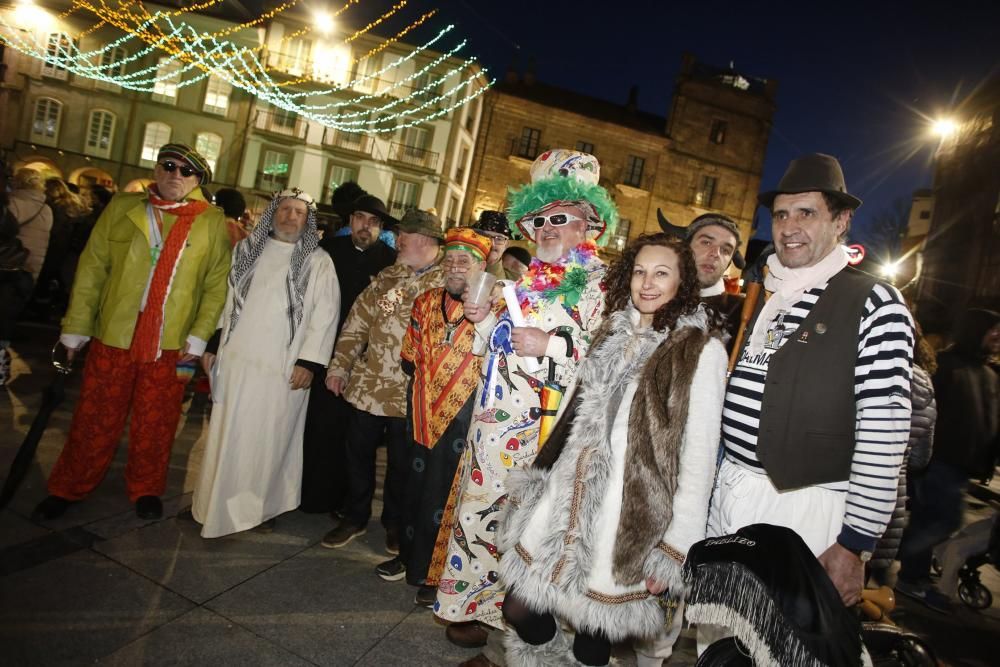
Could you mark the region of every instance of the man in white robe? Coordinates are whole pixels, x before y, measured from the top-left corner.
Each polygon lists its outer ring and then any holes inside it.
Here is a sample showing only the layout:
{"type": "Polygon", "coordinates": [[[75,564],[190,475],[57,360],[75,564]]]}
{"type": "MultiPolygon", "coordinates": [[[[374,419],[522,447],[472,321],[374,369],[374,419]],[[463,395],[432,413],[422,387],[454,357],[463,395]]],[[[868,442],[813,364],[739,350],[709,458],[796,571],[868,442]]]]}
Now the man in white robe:
{"type": "Polygon", "coordinates": [[[300,502],[302,471],[302,441],[309,390],[314,373],[322,372],[332,352],[338,324],[340,293],[334,265],[328,253],[316,251],[318,243],[314,202],[309,195],[294,188],[278,193],[249,237],[236,246],[225,308],[221,318],[217,354],[205,354],[203,365],[211,377],[214,405],[200,478],[193,495],[192,517],[202,525],[201,537],[218,537],[260,526],[271,530],[276,516],[296,508],[300,502]]]}

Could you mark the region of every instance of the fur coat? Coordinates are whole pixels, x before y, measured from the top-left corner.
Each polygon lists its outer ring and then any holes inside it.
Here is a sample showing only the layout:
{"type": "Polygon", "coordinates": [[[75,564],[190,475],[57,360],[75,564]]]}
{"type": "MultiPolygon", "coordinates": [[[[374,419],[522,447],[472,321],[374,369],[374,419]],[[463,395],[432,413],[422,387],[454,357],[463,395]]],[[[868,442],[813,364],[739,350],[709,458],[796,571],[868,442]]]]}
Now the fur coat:
{"type": "Polygon", "coordinates": [[[533,467],[512,473],[508,482],[509,497],[500,521],[500,577],[533,611],[552,613],[584,632],[604,634],[612,641],[657,635],[666,621],[658,597],[650,595],[645,586],[647,576],[667,583],[669,596],[679,598],[683,590],[681,567],[689,545],[703,539],[718,447],[727,355],[717,333],[712,331],[704,308],[680,320],[672,332],[638,328],[638,312],[632,307],[611,315],[607,328],[583,361],[573,402],[533,467]]]}

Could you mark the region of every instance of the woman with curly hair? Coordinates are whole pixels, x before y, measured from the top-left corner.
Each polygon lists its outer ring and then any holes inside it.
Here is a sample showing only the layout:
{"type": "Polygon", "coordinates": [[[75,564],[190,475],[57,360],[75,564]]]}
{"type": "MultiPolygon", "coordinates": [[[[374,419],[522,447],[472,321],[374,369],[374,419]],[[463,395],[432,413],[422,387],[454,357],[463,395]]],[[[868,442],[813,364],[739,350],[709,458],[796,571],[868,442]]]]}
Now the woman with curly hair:
{"type": "Polygon", "coordinates": [[[699,298],[696,268],[688,245],[663,233],[639,237],[606,273],[606,318],[578,372],[578,382],[570,404],[531,467],[511,474],[508,497],[500,527],[500,577],[510,588],[503,607],[504,618],[515,632],[507,632],[507,663],[521,665],[577,664],[602,665],[609,661],[612,644],[628,639],[661,639],[668,628],[679,625],[678,603],[683,590],[682,564],[690,544],[703,539],[718,447],[726,365],[726,351],[699,298]],[[576,631],[572,644],[559,627],[563,623],[576,631]]]}

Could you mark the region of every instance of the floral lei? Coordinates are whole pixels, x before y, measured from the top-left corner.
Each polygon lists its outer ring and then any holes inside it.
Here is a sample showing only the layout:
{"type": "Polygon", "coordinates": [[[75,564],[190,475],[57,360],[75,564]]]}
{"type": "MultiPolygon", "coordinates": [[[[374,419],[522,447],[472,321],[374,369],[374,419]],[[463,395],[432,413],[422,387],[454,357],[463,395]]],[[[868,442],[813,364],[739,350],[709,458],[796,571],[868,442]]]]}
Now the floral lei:
{"type": "Polygon", "coordinates": [[[590,266],[598,260],[596,243],[592,240],[588,240],[569,251],[567,255],[552,263],[545,263],[537,258],[533,258],[527,271],[516,284],[515,288],[522,311],[527,315],[538,312],[543,304],[552,303],[562,296],[564,305],[572,307],[577,304],[586,285],[590,266]]]}

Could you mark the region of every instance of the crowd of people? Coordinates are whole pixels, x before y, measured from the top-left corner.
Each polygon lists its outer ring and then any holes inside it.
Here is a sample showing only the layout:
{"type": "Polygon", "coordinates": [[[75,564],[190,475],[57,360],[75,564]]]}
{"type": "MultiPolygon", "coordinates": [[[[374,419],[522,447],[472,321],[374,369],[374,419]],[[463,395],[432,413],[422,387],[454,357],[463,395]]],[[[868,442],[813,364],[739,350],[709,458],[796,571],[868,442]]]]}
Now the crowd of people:
{"type": "MultiPolygon", "coordinates": [[[[600,238],[619,221],[614,200],[600,184],[600,165],[593,155],[555,148],[534,160],[528,184],[512,184],[505,211],[485,211],[473,225],[445,230],[434,212],[412,209],[396,220],[380,199],[352,185],[342,232],[320,234],[313,197],[295,187],[279,192],[249,232],[239,192],[216,192],[214,207],[202,193],[212,174],[204,158],[186,144],[161,147],[148,192],[116,194],[88,229],[89,238],[60,245],[54,280],[76,272],[59,340],[71,358],[89,346],[70,433],[33,518],[53,520],[92,493],[106,472],[130,414],[126,487],[140,519],[161,519],[168,461],[186,386],[199,363],[208,378],[213,404],[205,452],[191,507],[177,518],[197,523],[206,540],[248,530],[268,531],[290,509],[329,515],[333,523],[321,546],[340,549],[368,530],[376,487],[376,449],[387,448],[381,517],[387,557],[373,574],[414,586],[414,600],[445,622],[448,641],[483,651],[464,665],[608,665],[614,644],[632,644],[641,666],[658,665],[671,655],[685,616],[685,557],[694,543],[764,522],[792,529],[815,556],[846,606],[858,603],[868,575],[881,582],[900,551],[900,590],[936,608],[948,608],[930,582],[931,552],[960,525],[964,484],[993,470],[998,436],[998,382],[988,359],[1000,353],[1000,315],[970,310],[952,347],[935,359],[897,288],[849,266],[843,244],[860,200],[848,192],[840,163],[828,155],[808,154],[792,162],[778,185],[758,198],[773,214],[774,253],[760,258],[763,294],[732,294],[722,279],[732,264],[743,267],[739,226],[721,213],[708,213],[679,228],[660,216],[662,232],[639,235],[609,267],[598,253],[600,238]],[[510,243],[524,237],[532,250],[510,243]]],[[[65,188],[52,186],[48,205],[37,176],[19,173],[9,206],[28,254],[23,285],[4,279],[4,293],[28,294],[49,263],[32,252],[41,234],[85,213],[65,188]]],[[[697,631],[701,647],[731,630],[702,622],[697,631]]],[[[16,310],[6,305],[0,343],[8,341],[16,310]]]]}

